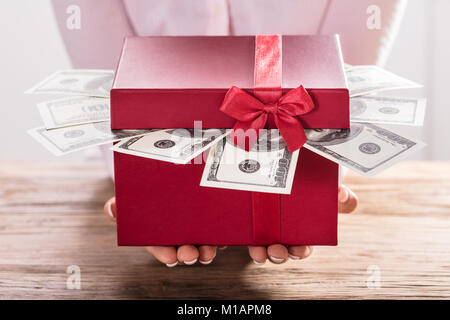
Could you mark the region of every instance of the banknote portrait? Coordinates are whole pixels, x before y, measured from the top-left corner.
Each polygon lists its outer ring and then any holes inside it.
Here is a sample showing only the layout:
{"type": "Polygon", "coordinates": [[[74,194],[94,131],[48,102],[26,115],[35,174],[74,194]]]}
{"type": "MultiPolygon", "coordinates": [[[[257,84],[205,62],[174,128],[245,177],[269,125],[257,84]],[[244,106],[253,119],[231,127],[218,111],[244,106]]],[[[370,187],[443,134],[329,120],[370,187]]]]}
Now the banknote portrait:
{"type": "Polygon", "coordinates": [[[309,144],[327,146],[340,144],[346,141],[348,141],[359,135],[363,128],[361,124],[352,123],[350,129],[310,129],[304,130],[309,144]]]}

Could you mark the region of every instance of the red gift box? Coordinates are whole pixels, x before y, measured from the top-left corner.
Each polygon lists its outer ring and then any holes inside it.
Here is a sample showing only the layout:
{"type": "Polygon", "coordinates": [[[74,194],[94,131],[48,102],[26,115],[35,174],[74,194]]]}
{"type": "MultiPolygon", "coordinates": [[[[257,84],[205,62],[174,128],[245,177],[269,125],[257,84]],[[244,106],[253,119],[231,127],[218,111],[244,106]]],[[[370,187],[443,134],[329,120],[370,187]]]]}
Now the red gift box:
{"type": "MultiPolygon", "coordinates": [[[[205,164],[180,165],[118,153],[114,155],[118,238],[119,245],[171,245],[194,244],[225,245],[267,245],[273,243],[282,243],[288,245],[337,245],[337,199],[338,165],[308,150],[301,148],[291,194],[285,195],[201,187],[200,181],[205,164]]],[[[203,128],[232,128],[236,120],[218,110],[229,88],[236,85],[251,94],[253,90],[255,49],[255,37],[166,37],[126,38],[111,92],[111,125],[113,129],[170,128],[192,128],[195,121],[202,120],[203,128]]],[[[338,36],[282,36],[282,92],[286,93],[300,85],[306,88],[314,103],[314,110],[297,118],[305,128],[349,128],[349,100],[338,36]]],[[[273,121],[268,121],[267,128],[275,128],[273,121]]]]}
{"type": "MultiPolygon", "coordinates": [[[[254,80],[255,36],[224,37],[134,37],[126,38],[111,92],[111,129],[184,128],[193,128],[194,120],[202,120],[202,128],[232,128],[236,120],[221,112],[219,108],[228,90],[232,85],[248,91],[253,91],[254,80]]],[[[304,128],[349,128],[349,100],[338,35],[328,36],[282,36],[282,86],[283,94],[303,84],[314,101],[315,109],[300,118],[304,128]]],[[[269,128],[276,128],[272,123],[269,128]]]]}

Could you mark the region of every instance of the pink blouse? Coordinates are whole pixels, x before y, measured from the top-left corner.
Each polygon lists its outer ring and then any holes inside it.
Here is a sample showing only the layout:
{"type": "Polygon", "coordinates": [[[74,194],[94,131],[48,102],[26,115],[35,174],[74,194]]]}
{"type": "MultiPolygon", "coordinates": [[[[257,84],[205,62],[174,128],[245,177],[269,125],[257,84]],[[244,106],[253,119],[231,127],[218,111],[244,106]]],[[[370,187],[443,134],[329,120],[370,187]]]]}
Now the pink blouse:
{"type": "Polygon", "coordinates": [[[54,11],[64,43],[75,68],[114,68],[122,45],[122,40],[125,35],[216,35],[234,34],[238,35],[269,34],[277,33],[284,34],[325,34],[336,33],[340,34],[344,60],[351,64],[383,64],[391,47],[406,4],[406,0],[234,0],[102,0],[52,0],[54,11]],[[65,25],[69,15],[67,8],[71,5],[77,5],[80,9],[80,29],[70,29],[65,25]]]}

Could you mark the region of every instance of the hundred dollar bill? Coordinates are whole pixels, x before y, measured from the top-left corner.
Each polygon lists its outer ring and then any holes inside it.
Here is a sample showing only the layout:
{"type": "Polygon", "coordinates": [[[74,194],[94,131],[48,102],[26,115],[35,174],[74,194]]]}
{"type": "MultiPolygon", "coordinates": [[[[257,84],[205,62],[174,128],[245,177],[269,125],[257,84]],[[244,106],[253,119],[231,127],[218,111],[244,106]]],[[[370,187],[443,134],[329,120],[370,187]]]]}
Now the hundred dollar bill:
{"type": "Polygon", "coordinates": [[[28,131],[30,135],[55,155],[59,156],[91,147],[137,136],[140,136],[152,132],[152,130],[111,130],[109,121],[101,122],[80,125],[49,130],[47,130],[43,127],[32,129],[28,131]]]}
{"type": "Polygon", "coordinates": [[[426,105],[426,99],[402,98],[379,96],[363,96],[361,97],[355,97],[350,99],[350,120],[357,122],[383,123],[388,124],[411,125],[423,125],[426,105]]]}
{"type": "Polygon", "coordinates": [[[425,146],[423,142],[413,139],[404,137],[382,127],[373,124],[365,123],[351,123],[351,129],[305,129],[307,140],[304,147],[365,176],[370,176],[379,172],[403,159],[407,156],[425,146]]]}
{"type": "Polygon", "coordinates": [[[229,136],[223,139],[214,146],[210,151],[203,173],[200,186],[261,192],[285,194],[290,194],[298,158],[298,150],[291,154],[288,150],[283,140],[279,134],[278,130],[265,130],[251,150],[248,152],[234,145],[229,136]]]}
{"type": "Polygon", "coordinates": [[[202,130],[188,129],[171,129],[167,130],[161,130],[144,135],[146,136],[135,137],[120,142],[110,149],[114,151],[152,159],[170,162],[180,164],[185,164],[189,162],[198,155],[212,146],[229,133],[227,129],[206,129],[202,130]]]}
{"type": "Polygon", "coordinates": [[[44,124],[47,129],[52,129],[69,126],[97,122],[106,121],[110,119],[110,112],[109,99],[93,97],[71,97],[39,103],[37,106],[44,124]]]}
{"type": "Polygon", "coordinates": [[[114,75],[114,71],[110,70],[71,69],[73,70],[64,70],[58,71],[48,77],[24,93],[39,94],[57,94],[78,95],[100,97],[109,97],[114,75]]]}
{"type": "Polygon", "coordinates": [[[411,88],[420,87],[421,85],[409,80],[394,74],[379,67],[371,65],[366,66],[354,66],[347,70],[346,71],[346,75],[350,96],[351,97],[362,95],[370,93],[393,89],[406,88],[411,88]]]}

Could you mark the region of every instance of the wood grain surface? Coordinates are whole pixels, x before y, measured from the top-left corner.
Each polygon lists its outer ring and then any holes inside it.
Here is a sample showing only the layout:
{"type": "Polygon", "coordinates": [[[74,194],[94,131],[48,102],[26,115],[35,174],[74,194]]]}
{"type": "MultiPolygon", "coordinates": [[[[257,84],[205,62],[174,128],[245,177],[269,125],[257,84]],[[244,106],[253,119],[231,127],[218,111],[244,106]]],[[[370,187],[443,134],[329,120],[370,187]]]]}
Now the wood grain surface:
{"type": "Polygon", "coordinates": [[[360,197],[360,205],[354,214],[339,216],[339,247],[316,247],[312,256],[304,261],[290,261],[282,265],[267,263],[263,266],[252,265],[245,247],[233,247],[220,252],[212,265],[179,266],[170,269],[156,261],[142,248],[130,247],[117,247],[114,224],[108,221],[102,212],[103,203],[113,194],[113,186],[102,163],[96,160],[82,162],[57,161],[44,163],[16,162],[0,162],[0,299],[138,299],[170,298],[293,299],[367,299],[450,298],[450,163],[426,162],[406,162],[395,166],[372,178],[364,178],[351,173],[344,180],[360,197]],[[67,268],[72,265],[79,266],[81,271],[81,290],[70,290],[66,288],[67,268]]]}

